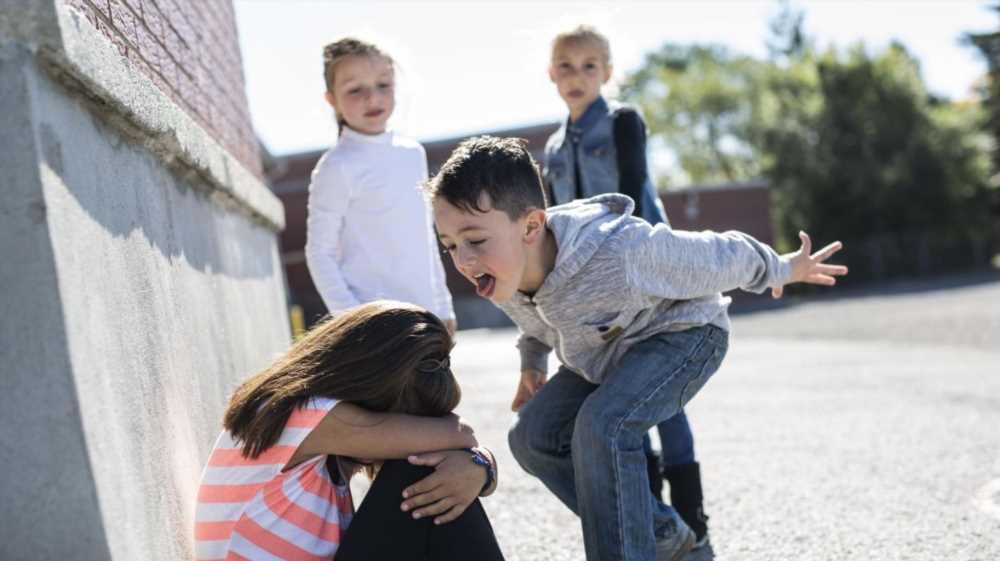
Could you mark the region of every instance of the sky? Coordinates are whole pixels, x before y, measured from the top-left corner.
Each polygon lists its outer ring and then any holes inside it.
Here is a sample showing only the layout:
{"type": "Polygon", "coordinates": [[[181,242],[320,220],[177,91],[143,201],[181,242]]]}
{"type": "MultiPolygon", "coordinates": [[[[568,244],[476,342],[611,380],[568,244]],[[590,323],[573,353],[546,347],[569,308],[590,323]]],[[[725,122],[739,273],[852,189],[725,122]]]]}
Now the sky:
{"type": "MultiPolygon", "coordinates": [[[[422,141],[561,119],[566,111],[547,75],[550,40],[558,32],[583,23],[595,26],[611,40],[615,83],[640,65],[645,54],[667,42],[722,44],[734,52],[765,57],[768,22],[777,12],[777,1],[727,0],[636,2],[372,2],[272,0],[234,0],[250,111],[256,131],[271,154],[279,155],[328,147],[335,134],[332,112],[323,99],[322,46],[347,35],[372,41],[398,61],[397,108],[390,123],[393,129],[422,141]]],[[[849,45],[860,40],[875,51],[898,39],[920,60],[924,78],[931,92],[954,99],[968,98],[972,83],[986,73],[986,65],[975,50],[960,43],[964,32],[995,30],[999,22],[986,1],[960,0],[796,1],[806,14],[804,29],[821,47],[849,45]]]]}

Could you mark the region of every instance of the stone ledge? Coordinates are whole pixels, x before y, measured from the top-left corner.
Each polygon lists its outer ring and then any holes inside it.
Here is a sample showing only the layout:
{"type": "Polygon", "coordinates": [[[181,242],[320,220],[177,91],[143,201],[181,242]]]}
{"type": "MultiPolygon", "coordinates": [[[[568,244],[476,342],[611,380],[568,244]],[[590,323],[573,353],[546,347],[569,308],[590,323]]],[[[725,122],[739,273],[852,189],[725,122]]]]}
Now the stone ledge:
{"type": "MultiPolygon", "coordinates": [[[[12,38],[35,52],[42,66],[63,86],[77,93],[98,115],[117,128],[129,139],[146,147],[176,173],[208,191],[210,198],[227,207],[246,213],[272,230],[279,231],[284,228],[284,213],[282,204],[263,182],[225,149],[165,93],[131,64],[83,15],[55,0],[54,12],[57,22],[38,21],[39,13],[25,14],[25,19],[37,30],[40,26],[49,32],[29,38],[15,31],[12,38]]],[[[0,30],[11,30],[9,17],[0,30]]]]}

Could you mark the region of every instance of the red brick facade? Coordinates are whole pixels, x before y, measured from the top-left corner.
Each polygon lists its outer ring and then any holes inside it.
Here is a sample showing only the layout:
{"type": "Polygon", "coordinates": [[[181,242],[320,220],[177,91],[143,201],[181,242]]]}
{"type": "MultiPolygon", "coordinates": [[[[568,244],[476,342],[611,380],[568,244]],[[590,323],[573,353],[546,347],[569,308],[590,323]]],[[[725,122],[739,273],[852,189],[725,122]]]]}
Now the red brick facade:
{"type": "Polygon", "coordinates": [[[251,124],[246,94],[233,5],[230,0],[201,0],[194,2],[179,0],[63,0],[66,5],[78,11],[117,47],[118,51],[168,95],[224,147],[256,175],[262,176],[259,148],[251,124]]]}
{"type": "Polygon", "coordinates": [[[725,184],[709,186],[695,186],[679,190],[669,191],[661,195],[671,226],[676,229],[693,231],[710,230],[721,232],[729,230],[736,230],[750,234],[759,240],[773,246],[774,242],[774,234],[771,217],[771,205],[768,184],[764,181],[756,181],[736,184],[725,184]]]}

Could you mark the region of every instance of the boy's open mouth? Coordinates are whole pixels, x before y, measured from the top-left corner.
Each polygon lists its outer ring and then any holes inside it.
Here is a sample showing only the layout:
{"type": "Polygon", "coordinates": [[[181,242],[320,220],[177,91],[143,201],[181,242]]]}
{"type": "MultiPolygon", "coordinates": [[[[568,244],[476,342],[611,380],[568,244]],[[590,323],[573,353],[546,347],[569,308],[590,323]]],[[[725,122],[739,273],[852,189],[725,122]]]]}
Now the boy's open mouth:
{"type": "Polygon", "coordinates": [[[487,299],[491,297],[495,289],[496,281],[494,276],[484,273],[483,273],[475,277],[476,289],[477,295],[487,299]]]}

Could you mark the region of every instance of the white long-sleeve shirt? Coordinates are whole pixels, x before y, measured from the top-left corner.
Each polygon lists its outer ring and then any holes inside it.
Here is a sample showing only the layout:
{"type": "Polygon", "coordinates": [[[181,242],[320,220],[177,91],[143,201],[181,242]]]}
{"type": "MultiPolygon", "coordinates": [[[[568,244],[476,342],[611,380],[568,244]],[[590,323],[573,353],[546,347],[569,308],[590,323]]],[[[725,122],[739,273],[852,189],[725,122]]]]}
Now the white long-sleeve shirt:
{"type": "Polygon", "coordinates": [[[388,132],[377,135],[365,135],[345,127],[336,145],[323,155],[312,174],[308,206],[306,257],[311,276],[330,313],[376,299],[393,299],[417,304],[431,311],[443,320],[455,318],[428,206],[419,185],[428,177],[424,148],[416,141],[388,132]]]}

